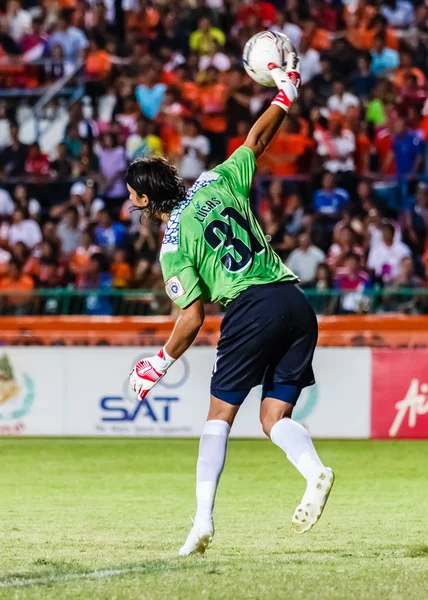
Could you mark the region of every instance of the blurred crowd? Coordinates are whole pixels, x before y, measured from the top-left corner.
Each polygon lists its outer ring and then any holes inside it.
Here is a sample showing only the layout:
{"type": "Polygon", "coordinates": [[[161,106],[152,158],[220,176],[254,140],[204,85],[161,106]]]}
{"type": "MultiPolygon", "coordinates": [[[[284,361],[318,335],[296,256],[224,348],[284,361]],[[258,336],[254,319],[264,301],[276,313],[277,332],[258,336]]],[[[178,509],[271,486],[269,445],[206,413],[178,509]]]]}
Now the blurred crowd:
{"type": "MultiPolygon", "coordinates": [[[[166,154],[189,185],[205,170],[225,160],[244,140],[253,122],[270,103],[275,90],[261,87],[246,76],[239,61],[244,43],[255,33],[269,28],[287,34],[299,51],[303,85],[300,98],[259,164],[251,201],[268,239],[308,290],[344,292],[339,298],[323,298],[317,309],[324,312],[363,312],[370,308],[370,291],[384,288],[381,309],[427,312],[423,296],[408,296],[399,290],[425,287],[428,282],[428,193],[425,156],[428,137],[428,7],[422,0],[285,0],[260,1],[224,0],[43,0],[0,0],[0,87],[16,95],[0,94],[0,260],[0,290],[69,287],[77,289],[162,289],[162,280],[157,260],[163,228],[141,221],[128,202],[124,176],[129,161],[151,154],[166,154]],[[62,78],[81,93],[66,101],[58,95],[44,105],[43,117],[59,140],[52,148],[53,135],[41,135],[39,141],[22,142],[25,125],[21,103],[26,91],[45,89],[62,78]]],[[[153,309],[169,311],[168,302],[153,309]]]]}

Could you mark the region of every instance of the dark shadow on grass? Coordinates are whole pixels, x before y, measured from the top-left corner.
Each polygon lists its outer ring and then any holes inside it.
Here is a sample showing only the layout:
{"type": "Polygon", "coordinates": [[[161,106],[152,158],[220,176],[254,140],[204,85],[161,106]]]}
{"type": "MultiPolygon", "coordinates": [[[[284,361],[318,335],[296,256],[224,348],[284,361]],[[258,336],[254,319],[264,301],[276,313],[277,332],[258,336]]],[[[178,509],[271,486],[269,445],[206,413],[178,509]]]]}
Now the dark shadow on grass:
{"type": "Polygon", "coordinates": [[[288,550],[284,553],[288,555],[312,554],[335,554],[339,556],[351,556],[351,554],[348,554],[345,549],[305,549],[299,550],[288,550]]]}
{"type": "Polygon", "coordinates": [[[359,550],[351,551],[345,548],[327,549],[313,549],[289,550],[284,554],[289,555],[313,554],[314,556],[319,555],[330,554],[335,555],[339,558],[366,559],[391,557],[398,558],[423,558],[428,557],[428,544],[417,544],[415,545],[397,547],[396,545],[392,546],[383,546],[379,549],[368,549],[363,553],[359,550]]]}
{"type": "Polygon", "coordinates": [[[115,565],[107,565],[97,568],[89,569],[75,562],[57,561],[52,561],[44,559],[37,559],[33,565],[47,567],[41,570],[11,573],[4,577],[0,577],[0,588],[26,587],[43,586],[80,579],[90,581],[99,579],[101,574],[105,573],[104,577],[123,577],[135,575],[155,575],[159,573],[169,573],[189,571],[203,571],[207,574],[218,574],[213,564],[207,561],[201,555],[184,559],[179,558],[170,560],[165,559],[115,565]]]}
{"type": "Polygon", "coordinates": [[[412,546],[408,547],[407,551],[405,555],[407,557],[411,558],[415,558],[428,557],[428,545],[424,544],[419,544],[412,546]]]}

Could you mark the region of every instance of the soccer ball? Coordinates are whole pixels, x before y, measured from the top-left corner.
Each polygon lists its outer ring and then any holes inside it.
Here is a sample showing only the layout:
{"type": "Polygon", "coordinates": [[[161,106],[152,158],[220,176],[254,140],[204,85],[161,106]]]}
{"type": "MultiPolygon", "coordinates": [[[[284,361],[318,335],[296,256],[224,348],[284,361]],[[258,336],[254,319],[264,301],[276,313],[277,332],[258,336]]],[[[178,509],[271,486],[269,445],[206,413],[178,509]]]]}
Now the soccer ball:
{"type": "Polygon", "coordinates": [[[258,83],[265,86],[274,86],[275,83],[267,66],[271,62],[276,64],[282,68],[286,66],[288,54],[296,51],[293,45],[288,37],[282,33],[271,31],[264,31],[256,34],[247,41],[243,50],[242,61],[247,74],[258,83]]]}

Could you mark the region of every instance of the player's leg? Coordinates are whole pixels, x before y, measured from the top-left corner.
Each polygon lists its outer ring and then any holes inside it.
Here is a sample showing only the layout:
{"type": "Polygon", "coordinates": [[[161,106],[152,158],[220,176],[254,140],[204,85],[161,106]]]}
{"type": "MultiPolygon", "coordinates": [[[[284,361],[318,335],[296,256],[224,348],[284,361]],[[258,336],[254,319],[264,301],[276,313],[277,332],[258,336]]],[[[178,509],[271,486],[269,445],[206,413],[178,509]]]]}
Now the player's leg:
{"type": "Polygon", "coordinates": [[[213,538],[214,532],[213,512],[216,494],[221,475],[224,467],[230,430],[240,405],[233,405],[211,395],[209,413],[200,439],[196,479],[196,493],[197,507],[193,526],[187,540],[180,550],[180,555],[186,555],[196,553],[203,553],[213,538]]]}
{"type": "Polygon", "coordinates": [[[309,433],[302,425],[291,419],[294,406],[276,398],[264,398],[261,407],[261,421],[263,429],[272,442],[284,451],[287,457],[305,479],[307,483],[306,489],[301,502],[296,509],[292,519],[292,527],[296,533],[304,533],[313,527],[321,516],[334,482],[334,475],[331,469],[324,466],[316,451],[309,433]]]}
{"type": "Polygon", "coordinates": [[[185,555],[196,552],[203,552],[211,540],[214,530],[212,517],[216,493],[221,474],[224,466],[230,429],[241,404],[245,399],[252,387],[261,383],[268,359],[264,356],[266,344],[261,335],[266,335],[265,311],[260,311],[259,290],[247,289],[228,308],[222,323],[220,340],[218,346],[216,360],[211,381],[211,398],[208,418],[201,436],[197,466],[197,508],[194,526],[179,554],[185,555]]]}
{"type": "Polygon", "coordinates": [[[268,369],[265,377],[260,415],[263,430],[277,446],[285,452],[287,457],[307,481],[307,487],[301,503],[297,508],[291,522],[296,533],[305,533],[319,520],[334,482],[334,475],[331,469],[324,466],[317,453],[308,431],[300,424],[291,419],[293,409],[303,388],[314,383],[312,360],[317,340],[317,322],[311,306],[298,288],[293,286],[285,290],[285,299],[289,312],[288,316],[293,326],[291,335],[293,339],[284,342],[284,352],[281,357],[280,347],[277,355],[268,369]]]}

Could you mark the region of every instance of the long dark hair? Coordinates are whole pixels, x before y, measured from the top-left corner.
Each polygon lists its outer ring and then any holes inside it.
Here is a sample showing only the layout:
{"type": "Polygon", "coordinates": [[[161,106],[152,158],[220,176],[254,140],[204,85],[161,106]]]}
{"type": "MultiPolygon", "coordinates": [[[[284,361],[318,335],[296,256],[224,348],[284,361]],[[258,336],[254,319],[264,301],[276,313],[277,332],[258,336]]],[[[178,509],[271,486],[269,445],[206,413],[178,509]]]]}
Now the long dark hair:
{"type": "Polygon", "coordinates": [[[149,157],[134,161],[128,168],[126,176],[126,181],[129,186],[134,189],[139,196],[147,195],[149,202],[147,207],[137,209],[143,211],[147,211],[149,218],[154,219],[158,218],[162,214],[169,214],[185,196],[185,187],[183,179],[179,176],[176,167],[163,157],[149,157]]]}

